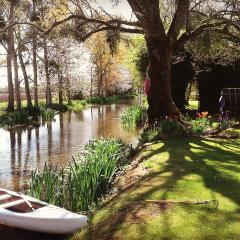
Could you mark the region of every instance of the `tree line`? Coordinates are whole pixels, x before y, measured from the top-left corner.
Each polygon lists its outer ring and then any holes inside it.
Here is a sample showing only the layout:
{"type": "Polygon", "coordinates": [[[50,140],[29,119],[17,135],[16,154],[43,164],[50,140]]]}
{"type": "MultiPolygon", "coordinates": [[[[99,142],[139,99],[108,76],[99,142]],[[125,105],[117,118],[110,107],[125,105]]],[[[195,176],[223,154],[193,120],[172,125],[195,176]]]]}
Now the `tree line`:
{"type": "MultiPolygon", "coordinates": [[[[44,59],[43,63],[46,76],[46,93],[47,103],[51,102],[49,73],[48,44],[49,39],[56,39],[59,35],[63,35],[68,38],[73,37],[79,41],[86,41],[90,37],[101,32],[106,32],[106,39],[112,52],[114,52],[123,33],[128,34],[139,34],[143,35],[146,43],[149,61],[150,91],[148,97],[148,118],[150,123],[153,123],[164,115],[178,115],[179,111],[172,98],[171,85],[171,58],[183,47],[207,31],[213,31],[223,38],[234,44],[239,44],[240,33],[239,16],[239,0],[173,0],[169,1],[165,0],[155,0],[151,1],[143,0],[127,0],[133,14],[130,18],[116,16],[116,14],[106,11],[100,2],[87,0],[68,0],[46,1],[34,0],[29,2],[30,1],[0,1],[9,8],[7,12],[8,19],[1,21],[1,32],[7,36],[6,43],[8,55],[8,66],[13,60],[13,65],[16,60],[14,52],[14,35],[18,43],[21,42],[22,34],[16,34],[16,29],[26,27],[31,33],[33,72],[36,66],[36,47],[42,46],[44,54],[44,59]],[[26,11],[26,9],[30,9],[28,14],[23,15],[26,11]]],[[[8,69],[9,101],[10,101],[9,110],[13,110],[13,81],[11,75],[10,69],[8,69]]],[[[35,70],[33,77],[34,87],[37,94],[37,75],[35,70]]],[[[15,81],[15,95],[17,101],[18,97],[18,85],[15,81]]],[[[111,1],[116,5],[119,1],[111,1]]],[[[102,77],[100,73],[99,77],[100,81],[102,77]]],[[[101,82],[100,86],[104,86],[101,82]]]]}

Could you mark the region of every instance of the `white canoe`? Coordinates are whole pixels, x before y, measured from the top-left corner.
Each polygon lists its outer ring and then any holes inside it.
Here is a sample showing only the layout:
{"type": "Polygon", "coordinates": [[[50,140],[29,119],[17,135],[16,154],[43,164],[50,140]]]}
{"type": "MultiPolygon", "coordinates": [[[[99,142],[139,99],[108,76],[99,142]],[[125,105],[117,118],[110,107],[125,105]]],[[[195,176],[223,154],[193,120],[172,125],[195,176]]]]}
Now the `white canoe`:
{"type": "Polygon", "coordinates": [[[20,228],[33,231],[37,231],[41,232],[59,234],[67,234],[72,233],[86,226],[88,220],[87,216],[74,213],[62,208],[57,207],[46,203],[31,197],[24,195],[11,191],[0,188],[0,223],[13,227],[20,228]]]}

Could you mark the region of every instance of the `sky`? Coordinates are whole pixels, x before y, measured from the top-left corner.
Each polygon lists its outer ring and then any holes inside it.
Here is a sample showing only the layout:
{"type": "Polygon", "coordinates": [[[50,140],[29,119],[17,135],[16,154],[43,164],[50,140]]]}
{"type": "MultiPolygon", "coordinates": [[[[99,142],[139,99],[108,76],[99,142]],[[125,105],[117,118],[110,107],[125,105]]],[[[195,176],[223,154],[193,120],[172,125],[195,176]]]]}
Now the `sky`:
{"type": "MultiPolygon", "coordinates": [[[[104,10],[108,12],[109,13],[113,13],[117,15],[122,16],[127,19],[130,19],[131,15],[132,12],[130,7],[126,0],[119,0],[119,4],[116,6],[114,6],[113,2],[110,0],[97,0],[98,5],[104,8],[104,10]]],[[[0,88],[8,86],[7,85],[6,68],[4,67],[0,67],[0,88]]],[[[3,55],[1,55],[6,53],[4,49],[0,45],[0,62],[5,56],[3,55]]],[[[20,76],[21,78],[21,74],[20,72],[20,76]]]]}

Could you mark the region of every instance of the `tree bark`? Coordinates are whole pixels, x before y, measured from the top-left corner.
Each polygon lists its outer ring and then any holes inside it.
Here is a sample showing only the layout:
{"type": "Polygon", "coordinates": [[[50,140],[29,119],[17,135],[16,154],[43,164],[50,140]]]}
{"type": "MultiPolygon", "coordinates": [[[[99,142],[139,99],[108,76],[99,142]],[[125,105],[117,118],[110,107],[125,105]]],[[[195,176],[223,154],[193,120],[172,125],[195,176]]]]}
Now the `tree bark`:
{"type": "Polygon", "coordinates": [[[13,52],[13,56],[14,72],[14,78],[15,90],[15,94],[17,105],[17,110],[20,111],[21,109],[21,100],[20,87],[18,71],[18,66],[17,55],[15,50],[13,47],[12,52],[13,52]]]}
{"type": "Polygon", "coordinates": [[[67,91],[66,89],[67,100],[69,105],[72,104],[71,97],[70,82],[68,75],[66,79],[66,83],[67,91]]]}
{"type": "Polygon", "coordinates": [[[11,51],[8,46],[7,55],[7,71],[8,87],[8,104],[7,111],[9,112],[13,112],[14,110],[14,89],[12,77],[12,58],[11,51]]]}
{"type": "Polygon", "coordinates": [[[25,90],[27,103],[27,107],[32,107],[32,103],[30,91],[28,79],[28,77],[25,65],[23,60],[21,44],[20,42],[18,45],[18,56],[19,60],[23,75],[24,81],[25,90]]]}
{"type": "Polygon", "coordinates": [[[58,85],[59,90],[59,94],[58,92],[59,98],[59,104],[63,104],[63,78],[61,73],[59,71],[58,76],[58,83],[59,87],[58,85]]]}
{"type": "MultiPolygon", "coordinates": [[[[14,45],[13,32],[13,28],[9,28],[8,32],[7,47],[7,70],[8,88],[8,104],[7,111],[12,112],[14,111],[14,89],[12,75],[12,65],[13,51],[14,45]]],[[[13,20],[14,9],[14,5],[15,4],[11,3],[10,8],[9,18],[9,22],[12,22],[13,20]]]]}
{"type": "Polygon", "coordinates": [[[33,56],[32,54],[33,60],[32,58],[33,72],[33,76],[34,92],[34,105],[37,106],[39,105],[38,100],[38,82],[37,65],[37,45],[36,34],[35,36],[36,32],[34,28],[33,29],[33,34],[32,41],[33,39],[32,46],[33,48],[32,49],[33,53],[32,51],[33,56]]]}
{"type": "Polygon", "coordinates": [[[149,53],[150,67],[149,71],[150,83],[150,89],[148,97],[149,108],[148,109],[148,118],[149,124],[153,124],[160,119],[166,116],[173,115],[178,115],[179,111],[174,102],[172,98],[171,83],[171,58],[172,54],[171,50],[168,46],[168,44],[166,41],[165,43],[160,41],[160,44],[155,41],[156,40],[147,39],[147,44],[149,53]],[[161,53],[161,58],[156,54],[156,50],[161,53]],[[157,46],[157,50],[152,48],[152,45],[157,46]]]}
{"type": "Polygon", "coordinates": [[[50,105],[52,102],[51,87],[49,71],[49,67],[48,52],[46,39],[44,39],[44,45],[43,43],[44,51],[44,64],[46,80],[46,105],[50,105]]]}

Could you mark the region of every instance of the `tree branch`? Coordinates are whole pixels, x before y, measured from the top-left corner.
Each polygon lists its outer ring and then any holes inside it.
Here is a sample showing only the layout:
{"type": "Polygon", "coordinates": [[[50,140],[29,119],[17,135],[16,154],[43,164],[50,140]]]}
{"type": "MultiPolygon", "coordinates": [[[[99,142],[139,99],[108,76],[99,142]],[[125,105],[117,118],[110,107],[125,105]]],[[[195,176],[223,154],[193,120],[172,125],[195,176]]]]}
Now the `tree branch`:
{"type": "Polygon", "coordinates": [[[64,23],[70,20],[75,19],[83,20],[87,23],[96,23],[110,27],[110,28],[114,26],[112,25],[118,25],[120,29],[121,25],[124,25],[136,27],[140,27],[140,26],[139,22],[132,22],[126,21],[119,19],[103,20],[91,18],[84,17],[86,16],[72,14],[66,18],[58,21],[55,21],[50,28],[45,31],[44,34],[48,34],[55,28],[59,25],[64,23]]]}
{"type": "Polygon", "coordinates": [[[177,7],[171,24],[168,33],[168,35],[170,39],[170,44],[174,44],[175,40],[176,41],[179,34],[181,30],[185,25],[187,18],[190,5],[190,1],[188,0],[175,0],[177,7]]]}
{"type": "Polygon", "coordinates": [[[186,32],[182,34],[176,42],[175,47],[175,51],[179,50],[187,41],[195,38],[201,34],[207,29],[215,28],[217,27],[228,23],[228,21],[221,21],[219,22],[213,23],[209,23],[203,24],[195,28],[192,32],[188,33],[186,32]]]}

